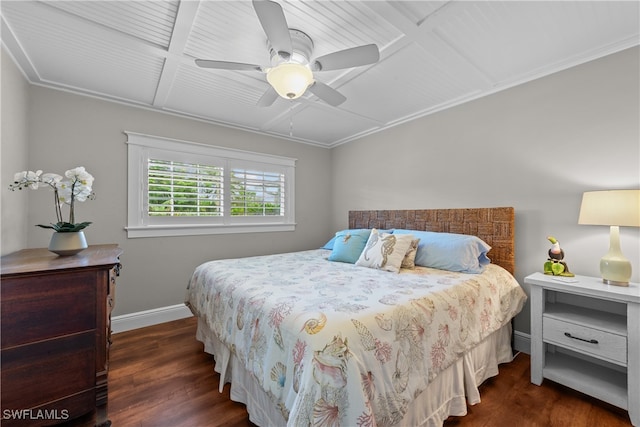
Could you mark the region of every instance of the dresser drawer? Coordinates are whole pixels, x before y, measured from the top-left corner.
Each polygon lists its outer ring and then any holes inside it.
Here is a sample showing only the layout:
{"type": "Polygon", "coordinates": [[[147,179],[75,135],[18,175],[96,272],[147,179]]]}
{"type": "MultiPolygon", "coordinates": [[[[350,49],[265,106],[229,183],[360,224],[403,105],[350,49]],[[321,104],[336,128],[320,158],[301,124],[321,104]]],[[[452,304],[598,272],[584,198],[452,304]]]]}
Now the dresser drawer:
{"type": "MultiPolygon", "coordinates": [[[[2,408],[6,410],[31,409],[55,400],[63,396],[71,395],[86,390],[91,390],[95,383],[95,334],[91,331],[50,340],[46,340],[2,350],[0,354],[2,361],[1,379],[2,383],[1,396],[2,408]]],[[[90,405],[79,412],[84,413],[91,409],[90,405]]]]}
{"type": "Polygon", "coordinates": [[[18,276],[2,279],[0,308],[1,342],[2,349],[73,333],[96,329],[96,307],[97,301],[96,276],[97,272],[92,270],[82,271],[83,270],[64,274],[41,274],[28,277],[18,276]]]}
{"type": "Polygon", "coordinates": [[[549,343],[553,344],[624,366],[627,364],[627,337],[553,318],[543,316],[543,341],[549,343]]]}

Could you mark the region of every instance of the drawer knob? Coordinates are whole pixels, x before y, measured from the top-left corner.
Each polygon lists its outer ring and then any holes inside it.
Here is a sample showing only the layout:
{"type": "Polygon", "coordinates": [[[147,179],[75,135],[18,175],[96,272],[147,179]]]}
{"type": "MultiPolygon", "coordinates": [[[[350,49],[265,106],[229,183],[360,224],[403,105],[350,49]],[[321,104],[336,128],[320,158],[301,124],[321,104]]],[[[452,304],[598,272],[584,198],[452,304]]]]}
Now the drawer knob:
{"type": "Polygon", "coordinates": [[[598,341],[594,339],[586,339],[578,337],[573,336],[571,333],[565,332],[564,335],[569,338],[582,341],[593,344],[598,344],[598,341]]]}

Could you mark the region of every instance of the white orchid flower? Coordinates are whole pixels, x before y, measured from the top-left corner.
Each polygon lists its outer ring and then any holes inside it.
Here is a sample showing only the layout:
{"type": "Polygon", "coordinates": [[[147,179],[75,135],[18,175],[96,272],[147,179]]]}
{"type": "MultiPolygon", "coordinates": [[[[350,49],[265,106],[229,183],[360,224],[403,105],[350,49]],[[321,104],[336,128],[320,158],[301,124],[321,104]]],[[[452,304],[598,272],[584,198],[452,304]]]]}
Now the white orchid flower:
{"type": "Polygon", "coordinates": [[[71,204],[72,200],[72,182],[68,181],[60,181],[57,186],[59,200],[60,204],[71,204]]]}
{"type": "Polygon", "coordinates": [[[66,180],[64,181],[60,181],[57,186],[58,190],[58,195],[60,203],[63,204],[63,203],[70,204],[75,200],[76,201],[83,202],[90,198],[93,193],[91,187],[82,184],[81,181],[70,181],[66,180]]]}
{"type": "Polygon", "coordinates": [[[42,174],[42,170],[37,170],[36,172],[30,171],[25,171],[19,172],[14,175],[14,184],[9,188],[16,188],[20,189],[28,187],[28,188],[37,189],[40,181],[40,175],[42,174]]]}
{"type": "Polygon", "coordinates": [[[75,199],[80,202],[84,202],[85,201],[92,196],[93,192],[92,194],[91,188],[84,186],[74,195],[75,199]]]}
{"type": "Polygon", "coordinates": [[[86,171],[84,167],[76,167],[65,172],[65,176],[75,182],[78,182],[86,186],[91,187],[92,183],[93,183],[94,177],[86,171]]]}
{"type": "Polygon", "coordinates": [[[62,176],[52,173],[46,173],[41,176],[40,180],[41,182],[41,186],[45,185],[49,186],[53,189],[57,188],[58,183],[62,180],[62,176]]]}

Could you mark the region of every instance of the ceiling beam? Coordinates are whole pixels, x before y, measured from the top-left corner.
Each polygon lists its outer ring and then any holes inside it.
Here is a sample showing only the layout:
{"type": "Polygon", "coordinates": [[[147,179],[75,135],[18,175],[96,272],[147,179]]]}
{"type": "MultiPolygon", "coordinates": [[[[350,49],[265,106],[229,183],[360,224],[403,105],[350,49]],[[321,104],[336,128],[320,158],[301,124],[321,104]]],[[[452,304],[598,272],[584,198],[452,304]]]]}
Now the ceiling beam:
{"type": "Polygon", "coordinates": [[[194,21],[196,17],[200,1],[188,0],[190,1],[181,1],[179,5],[167,53],[159,79],[152,106],[161,108],[165,105],[166,101],[174,82],[180,63],[185,61],[183,54],[194,21]]]}

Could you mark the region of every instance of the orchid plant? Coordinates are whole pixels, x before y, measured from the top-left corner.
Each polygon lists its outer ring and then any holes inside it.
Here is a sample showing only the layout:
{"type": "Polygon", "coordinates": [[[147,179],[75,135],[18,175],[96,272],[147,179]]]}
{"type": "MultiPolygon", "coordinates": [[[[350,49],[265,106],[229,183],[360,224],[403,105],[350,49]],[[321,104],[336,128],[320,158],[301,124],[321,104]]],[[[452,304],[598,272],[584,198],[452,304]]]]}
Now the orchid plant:
{"type": "Polygon", "coordinates": [[[52,229],[58,232],[77,232],[87,227],[92,222],[87,222],[75,223],[75,206],[76,202],[82,202],[95,197],[92,188],[94,177],[86,171],[84,167],[81,166],[65,171],[65,177],[52,173],[42,173],[42,170],[32,171],[23,171],[15,174],[13,183],[9,185],[9,189],[13,191],[25,188],[37,189],[39,188],[48,187],[54,192],[54,203],[57,221],[55,224],[46,225],[38,224],[39,227],[52,229]],[[62,208],[65,204],[69,206],[69,214],[68,221],[64,221],[62,208]]]}

